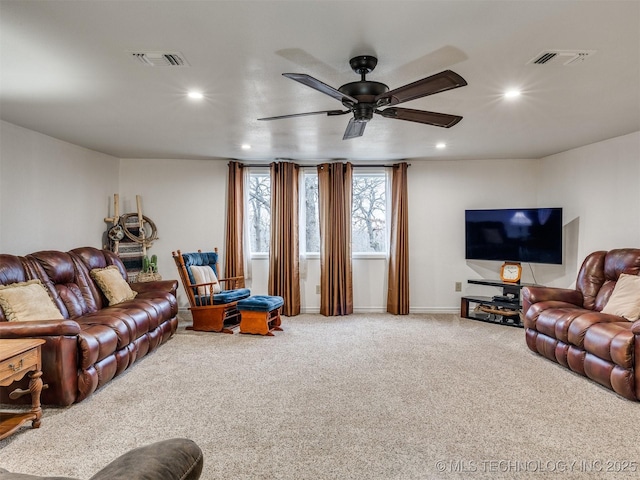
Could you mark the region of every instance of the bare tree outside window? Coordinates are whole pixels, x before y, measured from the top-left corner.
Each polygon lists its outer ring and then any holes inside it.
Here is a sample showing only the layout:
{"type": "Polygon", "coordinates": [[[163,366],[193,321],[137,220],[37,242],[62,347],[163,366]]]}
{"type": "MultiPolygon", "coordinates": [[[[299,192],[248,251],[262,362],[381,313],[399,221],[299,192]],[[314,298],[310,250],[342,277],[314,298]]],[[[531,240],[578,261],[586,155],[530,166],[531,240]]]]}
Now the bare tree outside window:
{"type": "Polygon", "coordinates": [[[386,252],[386,173],[377,174],[353,174],[352,235],[352,249],[353,253],[386,252]]]}
{"type": "MultiPolygon", "coordinates": [[[[354,174],[353,179],[352,235],[352,252],[357,253],[386,252],[386,173],[380,173],[354,174]]],[[[319,253],[320,239],[319,231],[318,198],[318,178],[316,173],[309,173],[305,175],[304,190],[306,223],[305,227],[306,253],[319,253]]]]}
{"type": "Polygon", "coordinates": [[[270,178],[269,173],[262,173],[252,172],[249,176],[248,207],[248,214],[250,245],[252,253],[268,253],[270,245],[271,205],[270,178]]]}
{"type": "MultiPolygon", "coordinates": [[[[378,253],[385,252],[387,247],[386,218],[386,173],[353,174],[352,240],[352,253],[378,253]]],[[[247,211],[248,217],[251,253],[268,253],[270,244],[271,203],[270,178],[269,173],[256,171],[250,173],[247,211]]],[[[306,253],[319,253],[320,249],[319,214],[318,209],[318,178],[316,172],[304,174],[304,203],[305,231],[299,233],[305,237],[306,253]]]]}
{"type": "Polygon", "coordinates": [[[318,179],[317,172],[313,174],[305,174],[304,180],[305,212],[306,224],[305,228],[306,250],[307,253],[320,253],[319,211],[318,208],[318,179]]]}

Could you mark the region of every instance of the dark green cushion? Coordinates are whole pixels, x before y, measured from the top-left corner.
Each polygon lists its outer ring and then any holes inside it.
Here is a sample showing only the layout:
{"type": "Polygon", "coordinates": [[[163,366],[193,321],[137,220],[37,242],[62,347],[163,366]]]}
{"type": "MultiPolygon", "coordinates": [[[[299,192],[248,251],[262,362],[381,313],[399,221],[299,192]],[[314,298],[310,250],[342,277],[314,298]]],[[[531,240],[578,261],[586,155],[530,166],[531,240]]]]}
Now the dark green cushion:
{"type": "MultiPolygon", "coordinates": [[[[93,476],[90,480],[196,480],[200,477],[203,466],[203,455],[201,450],[192,440],[178,438],[158,442],[131,450],[116,459],[93,476]]],[[[69,477],[36,476],[9,472],[0,468],[0,480],[79,480],[69,477]]]]}
{"type": "Polygon", "coordinates": [[[134,449],[119,457],[96,474],[89,480],[195,480],[199,478],[203,468],[203,455],[201,449],[192,441],[188,439],[170,439],[134,449]]]}
{"type": "Polygon", "coordinates": [[[47,477],[24,474],[8,472],[7,470],[0,468],[0,480],[79,480],[74,478],[68,477],[55,477],[45,476],[47,477]]]}

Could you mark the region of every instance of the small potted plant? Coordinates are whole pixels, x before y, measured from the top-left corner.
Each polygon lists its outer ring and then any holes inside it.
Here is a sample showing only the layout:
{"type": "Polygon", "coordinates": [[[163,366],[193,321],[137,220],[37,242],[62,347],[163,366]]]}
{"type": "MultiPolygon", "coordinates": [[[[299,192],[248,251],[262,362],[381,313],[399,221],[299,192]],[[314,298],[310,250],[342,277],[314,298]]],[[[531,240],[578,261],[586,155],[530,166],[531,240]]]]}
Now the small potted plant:
{"type": "Polygon", "coordinates": [[[142,269],[137,278],[137,282],[145,282],[161,280],[162,278],[158,272],[157,259],[157,255],[154,254],[150,257],[145,255],[142,260],[142,269]]]}

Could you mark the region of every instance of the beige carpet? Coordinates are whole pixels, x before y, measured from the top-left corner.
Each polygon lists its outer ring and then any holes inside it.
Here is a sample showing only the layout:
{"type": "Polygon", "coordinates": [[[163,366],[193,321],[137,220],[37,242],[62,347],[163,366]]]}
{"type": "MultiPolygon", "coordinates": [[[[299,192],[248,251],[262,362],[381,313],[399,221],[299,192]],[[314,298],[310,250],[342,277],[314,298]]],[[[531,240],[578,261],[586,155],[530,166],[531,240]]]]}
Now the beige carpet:
{"type": "Polygon", "coordinates": [[[284,330],[271,337],[198,333],[181,329],[172,340],[83,402],[65,409],[46,408],[40,430],[25,429],[0,443],[0,467],[25,473],[74,476],[85,480],[118,455],[134,447],[170,437],[188,437],[199,443],[205,454],[204,479],[403,479],[510,478],[637,478],[640,467],[640,443],[638,439],[639,404],[627,400],[530,352],[524,344],[524,330],[462,319],[454,315],[414,315],[399,317],[380,314],[358,314],[344,317],[309,315],[283,319],[284,330]]]}

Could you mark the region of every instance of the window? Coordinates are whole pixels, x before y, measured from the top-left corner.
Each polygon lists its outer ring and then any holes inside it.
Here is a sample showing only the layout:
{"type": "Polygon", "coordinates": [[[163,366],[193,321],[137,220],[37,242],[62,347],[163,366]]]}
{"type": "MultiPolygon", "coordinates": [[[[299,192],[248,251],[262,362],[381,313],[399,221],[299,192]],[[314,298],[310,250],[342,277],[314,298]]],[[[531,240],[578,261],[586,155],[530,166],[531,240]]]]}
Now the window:
{"type": "Polygon", "coordinates": [[[387,204],[386,195],[387,177],[385,171],[371,173],[364,173],[354,172],[353,177],[352,233],[352,253],[384,253],[387,249],[387,204]]]}
{"type": "Polygon", "coordinates": [[[314,168],[313,172],[309,171],[305,171],[304,176],[304,183],[301,190],[303,201],[301,210],[303,214],[300,217],[300,223],[305,226],[304,234],[299,237],[304,238],[304,244],[301,244],[300,250],[308,253],[319,254],[320,250],[319,214],[318,199],[318,177],[314,168]]]}
{"type": "MultiPolygon", "coordinates": [[[[353,173],[352,241],[352,253],[357,254],[373,254],[386,253],[387,247],[387,173],[381,169],[353,173]]],[[[247,198],[247,217],[251,254],[268,254],[270,245],[271,199],[269,170],[263,169],[252,169],[249,174],[247,198]]],[[[314,168],[308,168],[303,171],[300,186],[300,251],[316,256],[320,251],[320,242],[318,200],[318,177],[314,168]]]]}
{"type": "Polygon", "coordinates": [[[248,237],[249,235],[251,253],[268,253],[270,245],[271,202],[270,181],[270,175],[268,170],[259,169],[250,171],[249,176],[247,199],[247,220],[249,228],[248,237]]]}

